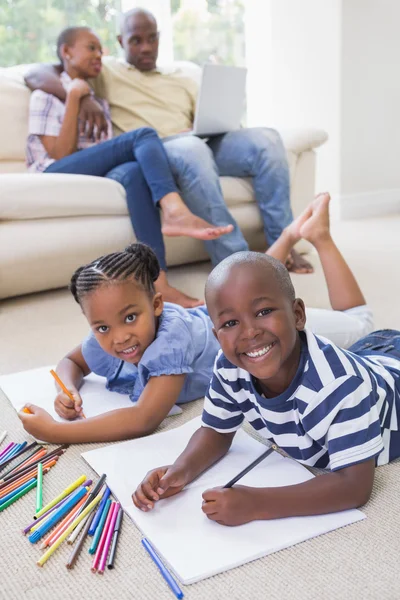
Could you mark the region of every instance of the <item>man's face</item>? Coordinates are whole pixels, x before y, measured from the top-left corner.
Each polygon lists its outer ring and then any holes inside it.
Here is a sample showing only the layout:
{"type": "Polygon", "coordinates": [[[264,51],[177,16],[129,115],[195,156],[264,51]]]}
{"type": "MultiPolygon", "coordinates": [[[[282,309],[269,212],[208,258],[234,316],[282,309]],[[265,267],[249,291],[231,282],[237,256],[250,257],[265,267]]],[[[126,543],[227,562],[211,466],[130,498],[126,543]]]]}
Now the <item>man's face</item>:
{"type": "Polygon", "coordinates": [[[122,34],[118,36],[118,40],[125,53],[125,60],[139,70],[144,72],[153,70],[155,68],[158,55],[159,37],[156,21],[144,15],[137,14],[130,17],[125,22],[122,34]]]}

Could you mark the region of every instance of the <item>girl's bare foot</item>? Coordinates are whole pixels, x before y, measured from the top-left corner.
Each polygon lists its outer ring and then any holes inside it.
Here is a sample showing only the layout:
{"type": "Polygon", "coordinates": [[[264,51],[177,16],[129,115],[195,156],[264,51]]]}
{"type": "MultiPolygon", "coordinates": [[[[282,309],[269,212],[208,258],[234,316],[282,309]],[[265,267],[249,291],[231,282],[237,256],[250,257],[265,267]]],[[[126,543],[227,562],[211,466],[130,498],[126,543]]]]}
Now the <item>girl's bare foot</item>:
{"type": "Polygon", "coordinates": [[[311,205],[312,211],[311,216],[301,225],[300,232],[301,236],[315,246],[321,241],[331,238],[330,237],[329,203],[331,199],[329,193],[322,193],[317,196],[311,205]]]}
{"type": "Polygon", "coordinates": [[[213,240],[231,232],[233,229],[233,225],[221,226],[214,226],[191,212],[177,193],[170,193],[163,197],[160,201],[162,225],[162,234],[173,237],[178,236],[186,236],[202,240],[213,240]]]}
{"type": "Polygon", "coordinates": [[[155,288],[156,292],[160,292],[163,296],[163,300],[169,302],[177,304],[185,308],[192,308],[203,305],[204,301],[191,297],[174,287],[169,284],[167,278],[165,271],[161,271],[159,277],[155,283],[155,288]]]}

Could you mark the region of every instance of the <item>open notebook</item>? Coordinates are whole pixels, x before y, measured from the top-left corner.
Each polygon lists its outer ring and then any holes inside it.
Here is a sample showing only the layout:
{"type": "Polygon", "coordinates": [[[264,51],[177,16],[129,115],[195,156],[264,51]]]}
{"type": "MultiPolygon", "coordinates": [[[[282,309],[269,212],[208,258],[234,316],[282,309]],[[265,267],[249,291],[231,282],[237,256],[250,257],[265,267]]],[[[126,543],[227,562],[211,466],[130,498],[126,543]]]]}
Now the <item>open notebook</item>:
{"type": "MultiPolygon", "coordinates": [[[[9,399],[13,407],[18,411],[28,402],[45,409],[58,421],[64,421],[54,410],[54,401],[56,394],[55,382],[49,370],[54,367],[48,366],[8,375],[0,376],[0,387],[9,399]]],[[[92,417],[115,409],[131,407],[132,403],[127,395],[109,391],[105,387],[105,379],[94,374],[90,374],[85,380],[80,392],[82,398],[85,417],[92,417]]],[[[168,415],[179,414],[183,411],[178,406],[174,406],[168,415]]]]}
{"type": "MultiPolygon", "coordinates": [[[[108,485],[124,509],[146,537],[150,540],[164,560],[183,584],[190,584],[303,541],[366,518],[361,511],[353,510],[327,515],[252,522],[238,527],[225,527],[207,519],[201,510],[202,492],[209,488],[224,485],[264,451],[266,447],[241,430],[236,435],[230,451],[223,459],[185,488],[180,494],[159,502],[152,512],[143,513],[132,504],[131,495],[147,472],[155,467],[172,463],[177,456],[185,447],[192,434],[200,425],[200,418],[196,418],[177,428],[144,438],[133,440],[87,452],[81,455],[98,474],[106,473],[108,485]]],[[[240,484],[254,486],[281,486],[300,483],[314,477],[307,469],[294,461],[274,452],[241,480],[240,484]]]]}

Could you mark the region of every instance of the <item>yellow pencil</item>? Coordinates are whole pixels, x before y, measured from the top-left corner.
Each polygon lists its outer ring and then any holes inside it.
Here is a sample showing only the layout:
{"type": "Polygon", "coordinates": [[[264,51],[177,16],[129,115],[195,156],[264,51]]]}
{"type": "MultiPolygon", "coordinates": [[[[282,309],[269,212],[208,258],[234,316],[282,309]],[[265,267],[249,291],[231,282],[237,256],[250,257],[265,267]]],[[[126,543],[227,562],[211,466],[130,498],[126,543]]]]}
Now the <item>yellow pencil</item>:
{"type": "MultiPolygon", "coordinates": [[[[75,403],[75,398],[67,388],[58,375],[52,368],[50,372],[64,393],[75,403]]],[[[79,414],[83,417],[81,418],[86,418],[82,410],[79,414]]]]}
{"type": "Polygon", "coordinates": [[[34,518],[38,518],[59,502],[84,482],[87,480],[86,475],[82,475],[55,498],[45,506],[37,513],[36,513],[34,518]]]}
{"type": "Polygon", "coordinates": [[[72,532],[75,528],[94,508],[99,502],[102,497],[102,493],[99,493],[89,505],[84,509],[64,532],[42,556],[37,562],[37,566],[42,566],[61,544],[72,532]]]}

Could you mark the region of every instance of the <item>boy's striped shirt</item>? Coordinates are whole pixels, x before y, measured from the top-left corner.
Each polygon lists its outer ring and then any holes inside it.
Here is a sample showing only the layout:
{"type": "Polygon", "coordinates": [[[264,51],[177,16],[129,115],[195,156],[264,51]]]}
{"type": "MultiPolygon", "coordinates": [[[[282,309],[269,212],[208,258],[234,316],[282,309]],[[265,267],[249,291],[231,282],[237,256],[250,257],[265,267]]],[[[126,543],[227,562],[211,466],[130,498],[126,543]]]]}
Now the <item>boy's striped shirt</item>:
{"type": "Polygon", "coordinates": [[[216,359],[213,376],[205,401],[202,419],[203,425],[221,432],[231,432],[239,429],[245,417],[260,434],[276,443],[291,456],[303,464],[336,470],[376,457],[379,465],[387,463],[400,455],[400,436],[398,422],[400,411],[400,361],[387,354],[373,353],[361,356],[339,348],[328,340],[306,331],[301,333],[302,349],[300,363],[295,377],[288,389],[278,397],[266,398],[257,391],[254,380],[248,372],[231,364],[220,350],[216,359]]]}

